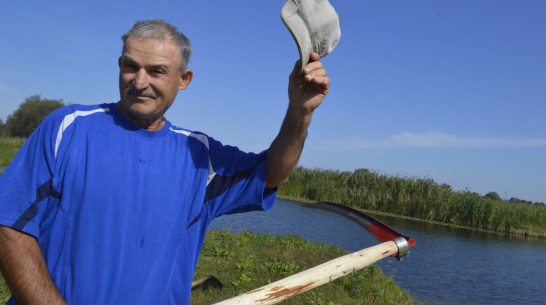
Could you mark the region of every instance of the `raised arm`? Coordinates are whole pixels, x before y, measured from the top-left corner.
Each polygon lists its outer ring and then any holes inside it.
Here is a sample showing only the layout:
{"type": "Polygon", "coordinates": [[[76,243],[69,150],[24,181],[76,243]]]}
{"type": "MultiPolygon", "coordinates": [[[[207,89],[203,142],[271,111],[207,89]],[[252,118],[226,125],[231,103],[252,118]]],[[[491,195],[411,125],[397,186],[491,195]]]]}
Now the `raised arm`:
{"type": "Polygon", "coordinates": [[[38,244],[34,237],[0,225],[0,269],[16,300],[21,304],[45,304],[49,305],[66,304],[50,277],[47,267],[38,244]]]}
{"type": "Polygon", "coordinates": [[[311,53],[310,62],[304,67],[302,75],[299,73],[300,69],[299,62],[297,62],[289,78],[289,106],[279,133],[271,145],[267,154],[267,166],[266,187],[271,188],[286,182],[290,173],[297,163],[301,154],[313,112],[321,104],[329,89],[329,79],[317,53],[311,53]]]}

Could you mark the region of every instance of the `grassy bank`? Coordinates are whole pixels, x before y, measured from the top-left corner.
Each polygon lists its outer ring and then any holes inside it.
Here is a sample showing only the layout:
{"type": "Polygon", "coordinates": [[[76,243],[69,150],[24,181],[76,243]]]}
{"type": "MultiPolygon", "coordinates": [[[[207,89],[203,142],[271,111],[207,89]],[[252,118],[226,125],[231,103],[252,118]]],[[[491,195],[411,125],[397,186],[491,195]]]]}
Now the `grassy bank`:
{"type": "Polygon", "coordinates": [[[18,151],[24,143],[26,139],[22,138],[0,138],[0,166],[7,166],[15,156],[18,151]]]}
{"type": "Polygon", "coordinates": [[[291,175],[287,183],[279,187],[279,194],[318,201],[328,201],[343,204],[351,207],[374,211],[384,212],[426,220],[493,231],[546,238],[546,208],[542,205],[537,204],[533,205],[522,204],[490,199],[468,191],[460,192],[454,192],[448,184],[440,185],[433,180],[383,175],[364,169],[360,169],[353,172],[344,172],[316,169],[309,169],[298,167],[291,175]]]}
{"type": "MultiPolygon", "coordinates": [[[[233,297],[335,258],[347,254],[342,249],[317,243],[310,243],[299,237],[289,236],[271,236],[246,233],[235,234],[218,231],[208,231],[195,275],[195,280],[211,274],[220,280],[225,287],[221,290],[213,289],[204,291],[196,288],[192,293],[191,305],[209,305],[233,297]]],[[[371,266],[364,269],[285,301],[281,304],[315,305],[400,304],[412,304],[412,300],[406,291],[399,288],[391,278],[384,275],[378,267],[371,266]]],[[[9,297],[9,290],[0,276],[0,302],[5,303],[9,297]]]]}
{"type": "MultiPolygon", "coordinates": [[[[272,236],[247,233],[234,234],[225,232],[210,231],[207,235],[201,256],[196,270],[195,279],[211,274],[218,278],[225,286],[222,290],[212,290],[207,291],[195,290],[192,294],[192,304],[210,304],[236,296],[301,271],[346,254],[347,253],[339,248],[318,243],[310,243],[299,237],[291,236],[272,236]]],[[[386,277],[378,267],[371,266],[362,270],[283,302],[282,304],[307,304],[312,305],[355,304],[411,304],[412,301],[406,291],[399,288],[390,277],[386,277]]]]}

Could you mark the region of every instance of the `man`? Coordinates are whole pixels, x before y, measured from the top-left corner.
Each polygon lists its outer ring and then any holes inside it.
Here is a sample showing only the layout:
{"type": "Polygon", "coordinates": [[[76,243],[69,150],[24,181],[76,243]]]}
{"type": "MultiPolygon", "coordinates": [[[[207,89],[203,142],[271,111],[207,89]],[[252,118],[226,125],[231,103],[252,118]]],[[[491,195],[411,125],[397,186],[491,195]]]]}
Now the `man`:
{"type": "Polygon", "coordinates": [[[276,194],[276,187],[285,182],[299,158],[313,111],[319,106],[329,89],[329,81],[317,54],[312,54],[310,63],[304,67],[302,75],[297,63],[289,79],[289,107],[280,131],[268,150],[259,154],[243,153],[234,147],[226,146],[203,134],[175,127],[163,117],[179,92],[190,84],[194,72],[186,67],[192,50],[187,38],[172,26],[160,20],[137,22],[123,37],[124,44],[119,63],[120,102],[93,106],[72,105],[60,109],[49,115],[28,140],[0,179],[0,268],[15,297],[7,304],[162,304],[189,304],[191,281],[208,224],[215,217],[223,214],[271,208],[276,194]]]}

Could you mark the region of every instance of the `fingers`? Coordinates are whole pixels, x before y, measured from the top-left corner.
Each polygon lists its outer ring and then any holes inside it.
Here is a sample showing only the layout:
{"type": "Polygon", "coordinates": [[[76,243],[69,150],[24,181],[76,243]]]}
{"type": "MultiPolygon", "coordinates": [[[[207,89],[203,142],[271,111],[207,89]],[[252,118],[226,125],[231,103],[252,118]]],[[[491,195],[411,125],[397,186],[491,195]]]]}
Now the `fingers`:
{"type": "MultiPolygon", "coordinates": [[[[310,71],[322,67],[322,64],[320,60],[320,56],[317,53],[313,52],[310,55],[308,63],[304,68],[303,71],[310,71]]],[[[301,61],[297,61],[300,63],[301,65],[301,61]]]]}
{"type": "Polygon", "coordinates": [[[310,60],[309,60],[310,62],[315,61],[320,61],[320,56],[319,54],[315,52],[311,52],[310,55],[310,60]]]}
{"type": "Polygon", "coordinates": [[[306,76],[312,74],[321,75],[325,76],[326,75],[326,71],[325,70],[322,66],[322,64],[320,60],[320,56],[316,53],[314,52],[310,54],[310,59],[308,64],[304,67],[303,71],[303,75],[306,76]]]}
{"type": "Polygon", "coordinates": [[[303,72],[303,76],[305,81],[313,83],[322,87],[328,88],[329,84],[329,79],[326,75],[326,71],[323,67],[318,54],[313,52],[310,56],[310,62],[304,67],[303,72]]]}
{"type": "Polygon", "coordinates": [[[305,90],[304,88],[309,87],[306,89],[317,93],[326,95],[329,90],[330,79],[326,76],[326,71],[323,67],[318,53],[314,52],[310,54],[309,63],[301,71],[301,60],[297,61],[291,74],[290,75],[290,79],[289,92],[291,87],[294,88],[299,88],[305,90]]]}
{"type": "Polygon", "coordinates": [[[293,72],[292,70],[291,75],[295,75],[296,76],[301,73],[298,71],[302,71],[303,76],[310,73],[315,70],[318,69],[322,68],[322,64],[320,61],[320,57],[318,53],[314,52],[312,52],[309,57],[309,61],[307,65],[302,70],[301,66],[302,64],[301,60],[296,61],[294,65],[293,72]]]}

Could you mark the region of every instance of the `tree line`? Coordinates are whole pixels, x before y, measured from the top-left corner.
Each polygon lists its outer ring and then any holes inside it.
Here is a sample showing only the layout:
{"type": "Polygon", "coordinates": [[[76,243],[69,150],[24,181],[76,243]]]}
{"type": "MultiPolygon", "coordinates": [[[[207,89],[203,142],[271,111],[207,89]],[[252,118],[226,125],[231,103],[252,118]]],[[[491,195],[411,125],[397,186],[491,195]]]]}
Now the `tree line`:
{"type": "Polygon", "coordinates": [[[509,233],[534,236],[546,238],[546,206],[542,203],[529,204],[525,201],[516,198],[506,201],[501,199],[497,192],[490,192],[484,196],[468,191],[453,191],[449,185],[436,183],[431,179],[425,179],[384,175],[365,169],[358,169],[353,172],[303,168],[298,166],[292,173],[287,182],[279,187],[279,194],[318,201],[327,201],[343,204],[353,208],[384,212],[426,220],[509,233]]]}
{"type": "Polygon", "coordinates": [[[35,95],[25,99],[23,103],[19,105],[18,109],[8,116],[5,123],[0,118],[0,137],[14,137],[27,138],[39,125],[48,114],[57,109],[66,105],[61,101],[63,100],[41,98],[40,95],[35,95]]]}

